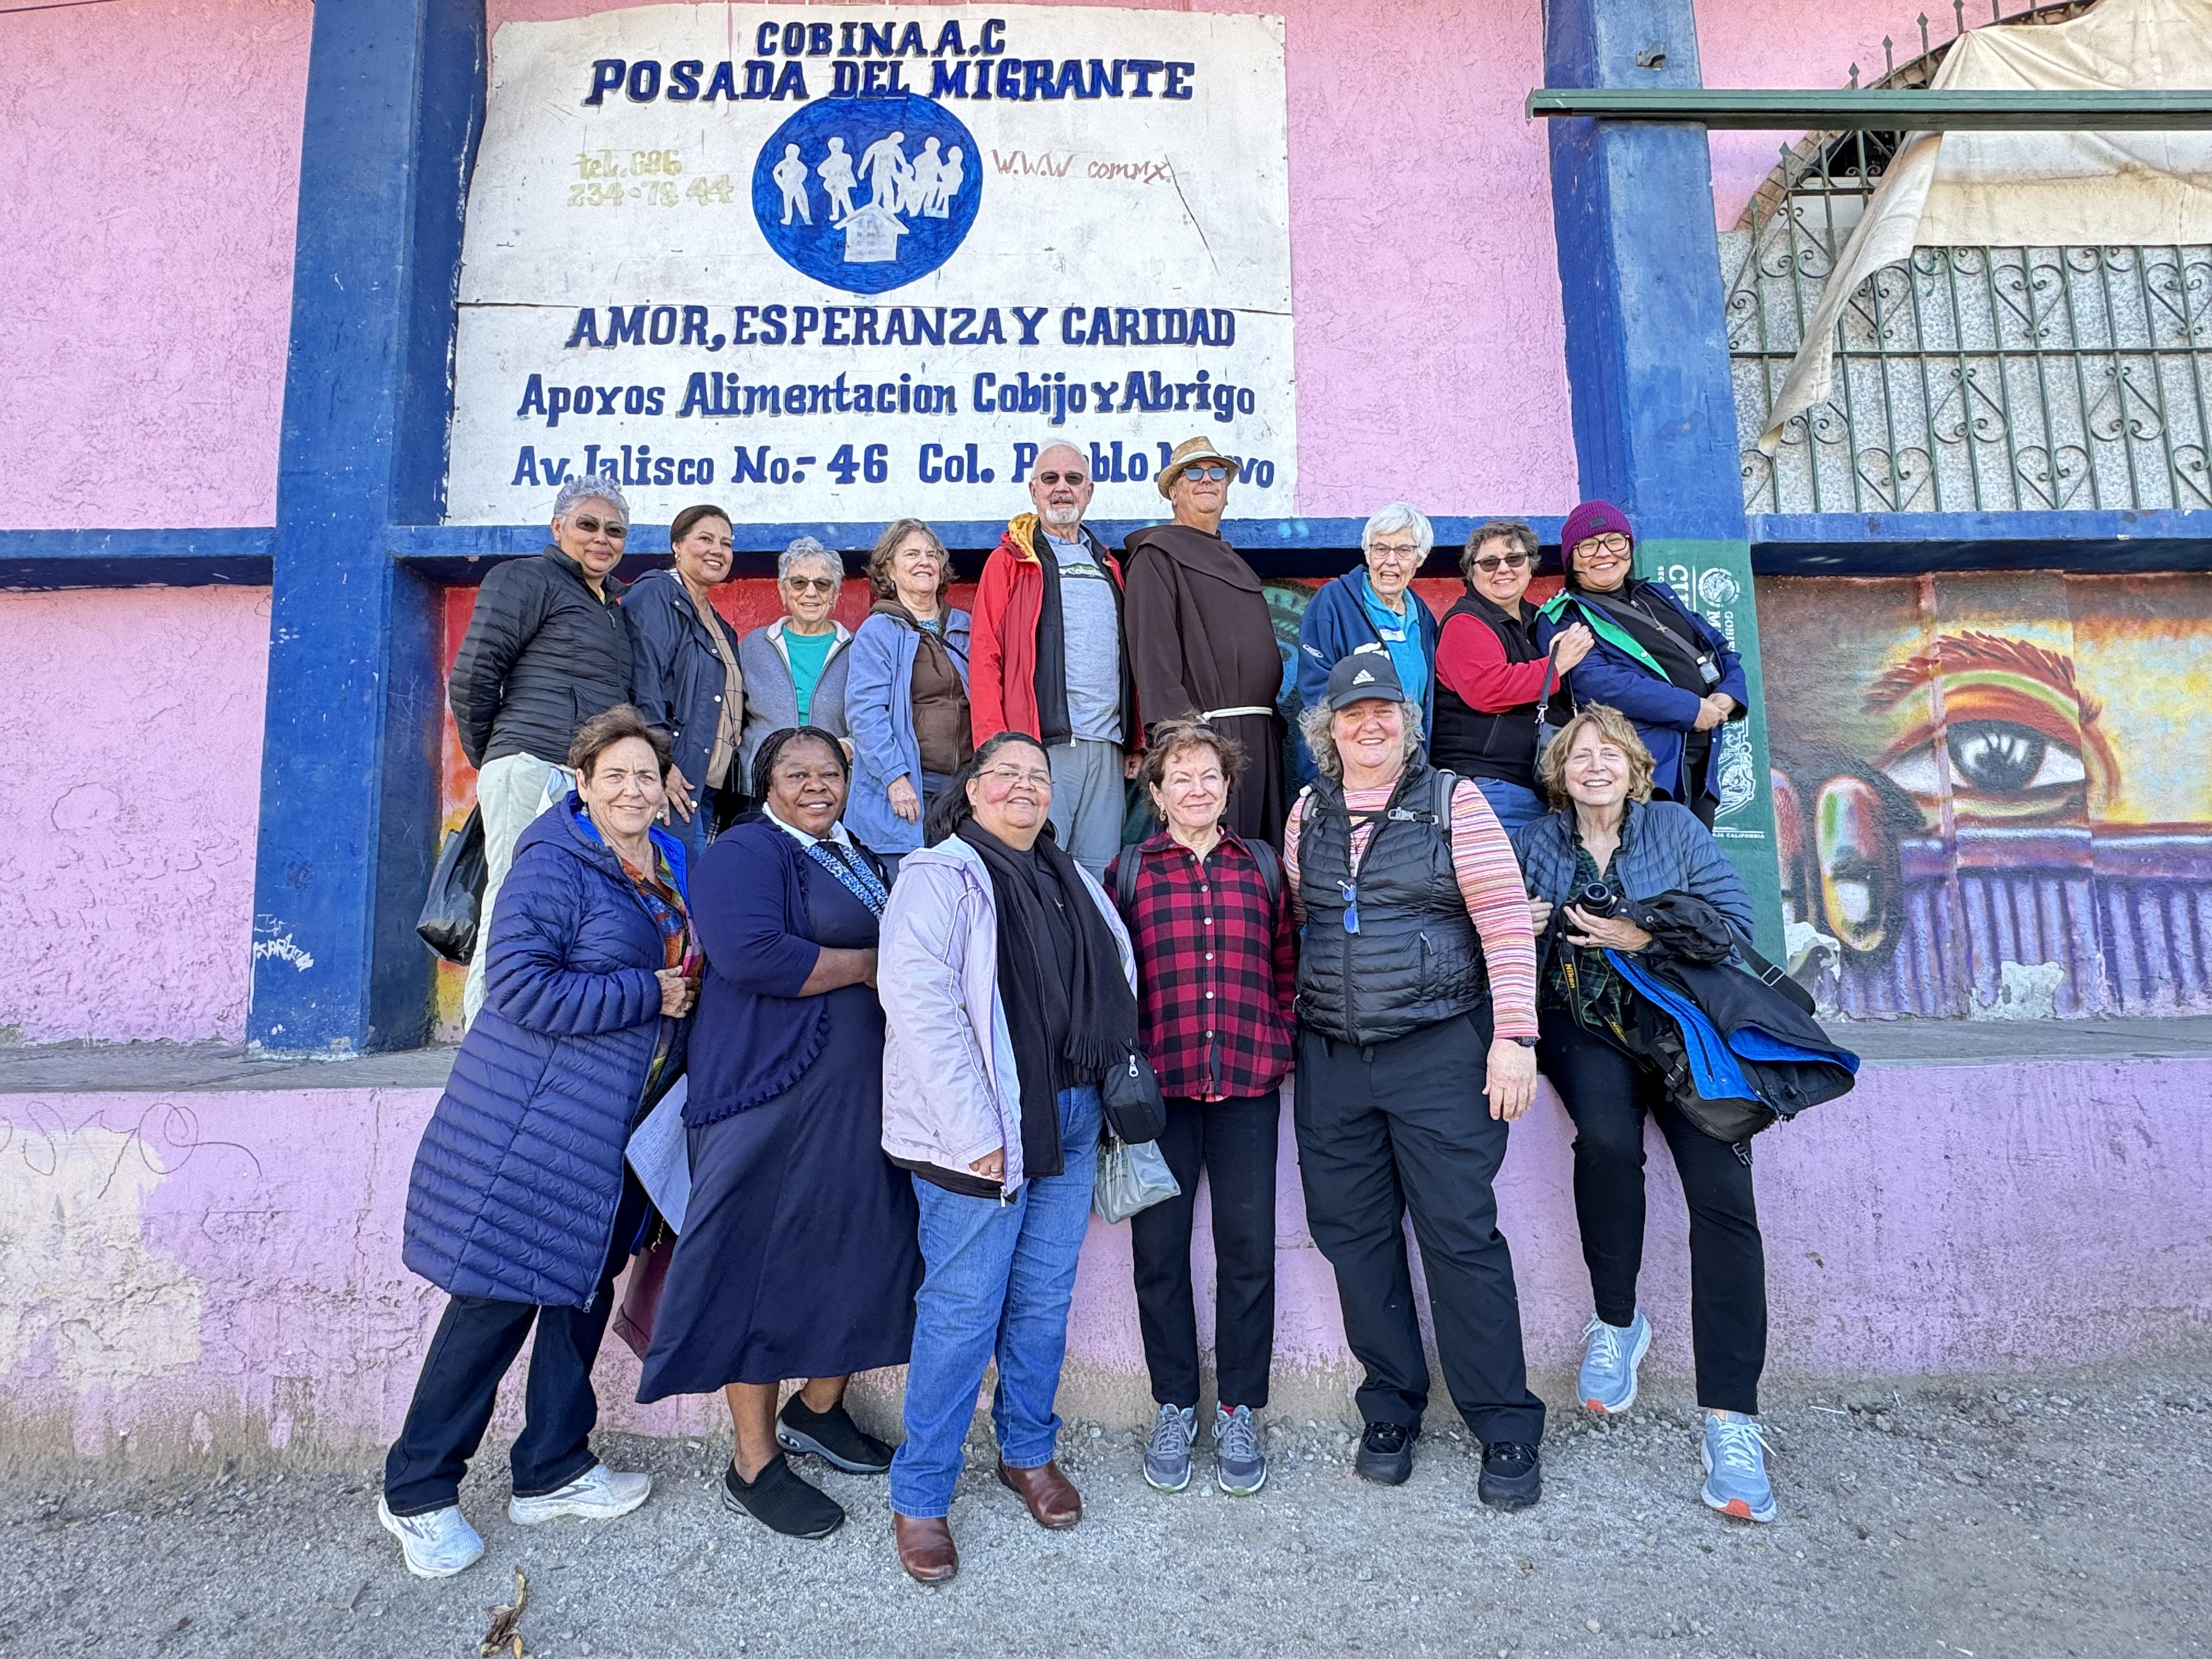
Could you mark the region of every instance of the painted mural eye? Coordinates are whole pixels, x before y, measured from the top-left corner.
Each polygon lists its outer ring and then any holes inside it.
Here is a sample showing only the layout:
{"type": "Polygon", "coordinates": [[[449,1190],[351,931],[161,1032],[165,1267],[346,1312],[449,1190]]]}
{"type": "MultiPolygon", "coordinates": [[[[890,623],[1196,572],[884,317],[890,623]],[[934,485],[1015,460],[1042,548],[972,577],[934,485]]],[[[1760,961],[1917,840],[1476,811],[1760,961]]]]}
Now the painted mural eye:
{"type": "Polygon", "coordinates": [[[1978,720],[1954,724],[1948,728],[1948,740],[1952,763],[1960,781],[1985,794],[2008,794],[2084,782],[2087,772],[2078,754],[2040,732],[2013,721],[1978,720]]]}

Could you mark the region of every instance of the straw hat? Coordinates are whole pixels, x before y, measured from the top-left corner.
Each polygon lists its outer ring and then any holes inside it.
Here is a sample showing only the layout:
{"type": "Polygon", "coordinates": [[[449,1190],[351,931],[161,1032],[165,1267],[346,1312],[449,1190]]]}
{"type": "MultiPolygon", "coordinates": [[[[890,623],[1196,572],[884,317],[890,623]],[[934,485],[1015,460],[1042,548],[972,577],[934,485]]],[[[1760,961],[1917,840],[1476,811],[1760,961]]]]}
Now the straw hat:
{"type": "Polygon", "coordinates": [[[1239,472],[1239,464],[1235,459],[1223,454],[1204,436],[1189,438],[1176,447],[1168,462],[1160,471],[1155,482],[1159,493],[1164,499],[1170,496],[1170,485],[1184,467],[1194,462],[1206,461],[1219,462],[1227,467],[1229,482],[1234,482],[1239,472]]]}

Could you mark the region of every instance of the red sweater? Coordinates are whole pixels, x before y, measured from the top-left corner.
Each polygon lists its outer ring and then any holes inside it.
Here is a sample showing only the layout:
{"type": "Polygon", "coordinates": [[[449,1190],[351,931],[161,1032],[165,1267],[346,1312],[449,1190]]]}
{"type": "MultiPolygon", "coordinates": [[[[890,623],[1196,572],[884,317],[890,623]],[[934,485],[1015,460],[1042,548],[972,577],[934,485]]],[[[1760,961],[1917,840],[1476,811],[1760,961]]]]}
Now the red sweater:
{"type": "MultiPolygon", "coordinates": [[[[1545,659],[1519,665],[1509,661],[1496,633],[1479,618],[1462,613],[1447,617],[1441,633],[1437,659],[1437,680],[1478,712],[1496,713],[1534,704],[1542,691],[1547,664],[1545,659]]],[[[1553,676],[1553,690],[1559,686],[1559,676],[1553,676]]]]}

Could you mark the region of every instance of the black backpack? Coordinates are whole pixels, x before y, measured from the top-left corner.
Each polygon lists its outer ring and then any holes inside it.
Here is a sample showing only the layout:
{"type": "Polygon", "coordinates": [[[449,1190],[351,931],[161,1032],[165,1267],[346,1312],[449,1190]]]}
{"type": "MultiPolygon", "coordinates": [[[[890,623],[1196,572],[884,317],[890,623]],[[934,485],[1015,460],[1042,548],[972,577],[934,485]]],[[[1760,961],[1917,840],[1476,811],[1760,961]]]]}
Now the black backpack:
{"type": "MultiPolygon", "coordinates": [[[[1139,845],[1127,847],[1116,866],[1115,896],[1117,907],[1127,924],[1134,902],[1142,852],[1139,845]]],[[[1266,890],[1271,915],[1280,902],[1284,872],[1279,858],[1273,848],[1264,842],[1246,841],[1243,843],[1258,864],[1266,890]]]]}

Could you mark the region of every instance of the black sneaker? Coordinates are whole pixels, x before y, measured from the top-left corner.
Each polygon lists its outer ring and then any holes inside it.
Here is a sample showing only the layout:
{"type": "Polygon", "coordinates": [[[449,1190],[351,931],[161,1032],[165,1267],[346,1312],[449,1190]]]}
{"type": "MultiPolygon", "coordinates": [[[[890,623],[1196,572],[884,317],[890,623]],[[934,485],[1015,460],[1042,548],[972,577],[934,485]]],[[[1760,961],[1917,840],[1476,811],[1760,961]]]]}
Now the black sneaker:
{"type": "Polygon", "coordinates": [[[1369,1481],[1392,1486],[1402,1484],[1409,1478],[1413,1465],[1412,1442],[1418,1437],[1418,1429],[1381,1421],[1370,1421],[1365,1425],[1355,1461],[1356,1472],[1369,1481]]]}
{"type": "Polygon", "coordinates": [[[723,1506],[734,1513],[746,1513],[780,1534],[812,1540],[830,1535],[845,1522],[846,1513],[836,1501],[797,1474],[781,1454],[771,1460],[749,1484],[739,1476],[733,1462],[725,1472],[723,1506]]]}
{"type": "Polygon", "coordinates": [[[890,1468],[894,1448],[861,1431],[841,1402],[824,1413],[814,1413],[795,1394],[779,1413],[776,1434],[779,1444],[790,1453],[817,1455],[842,1471],[857,1474],[883,1474],[890,1468]]]}
{"type": "Polygon", "coordinates": [[[1505,1510],[1519,1510],[1535,1504],[1541,1496],[1541,1468],[1538,1447],[1524,1443],[1498,1442],[1486,1443],[1478,1492],[1482,1504],[1505,1510]]]}

